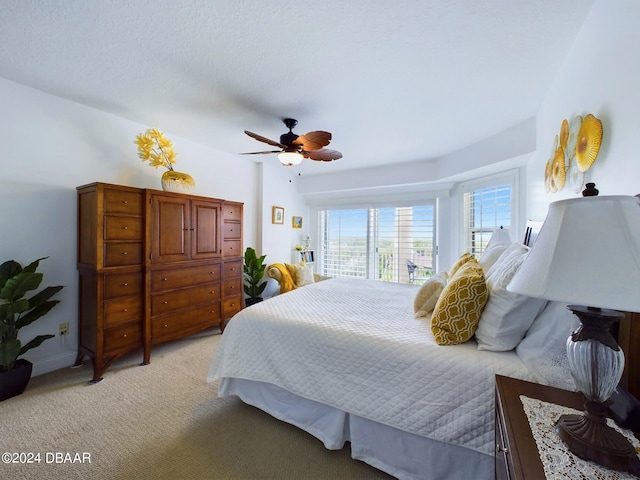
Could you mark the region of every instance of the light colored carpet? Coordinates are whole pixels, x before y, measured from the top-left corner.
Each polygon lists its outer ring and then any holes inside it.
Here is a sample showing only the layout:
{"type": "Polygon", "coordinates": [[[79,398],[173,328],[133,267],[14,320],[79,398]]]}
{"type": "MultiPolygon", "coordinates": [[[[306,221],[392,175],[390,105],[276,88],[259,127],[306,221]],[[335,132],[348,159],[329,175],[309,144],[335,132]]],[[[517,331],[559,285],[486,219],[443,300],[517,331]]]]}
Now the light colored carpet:
{"type": "Polygon", "coordinates": [[[217,383],[207,384],[206,377],[212,356],[221,336],[215,331],[153,347],[150,365],[140,366],[142,352],[124,357],[107,371],[102,382],[89,386],[92,370],[88,363],[79,368],[68,368],[33,378],[24,394],[0,403],[0,452],[40,453],[40,462],[28,464],[0,463],[0,479],[124,479],[367,479],[387,479],[391,477],[361,462],[351,459],[348,445],[340,451],[328,451],[320,441],[300,429],[275,419],[260,410],[244,404],[235,397],[217,398],[217,383]],[[84,452],[90,455],[90,463],[56,463],[66,453],[81,460],[84,452]]]}

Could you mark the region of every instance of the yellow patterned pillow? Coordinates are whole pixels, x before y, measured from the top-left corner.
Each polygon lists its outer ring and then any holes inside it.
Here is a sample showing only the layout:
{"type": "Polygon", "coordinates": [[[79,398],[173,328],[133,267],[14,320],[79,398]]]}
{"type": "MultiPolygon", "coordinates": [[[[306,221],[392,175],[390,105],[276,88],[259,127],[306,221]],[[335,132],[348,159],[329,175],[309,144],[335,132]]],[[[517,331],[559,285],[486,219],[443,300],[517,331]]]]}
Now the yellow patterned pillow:
{"type": "Polygon", "coordinates": [[[464,265],[471,260],[475,260],[475,257],[470,253],[463,253],[459,258],[454,264],[451,268],[448,273],[449,278],[453,277],[458,270],[464,265]]]}
{"type": "Polygon", "coordinates": [[[449,280],[435,306],[431,319],[431,329],[436,341],[440,345],[453,345],[463,343],[471,339],[475,332],[481,315],[488,298],[488,293],[483,270],[474,258],[466,262],[449,280]]]}

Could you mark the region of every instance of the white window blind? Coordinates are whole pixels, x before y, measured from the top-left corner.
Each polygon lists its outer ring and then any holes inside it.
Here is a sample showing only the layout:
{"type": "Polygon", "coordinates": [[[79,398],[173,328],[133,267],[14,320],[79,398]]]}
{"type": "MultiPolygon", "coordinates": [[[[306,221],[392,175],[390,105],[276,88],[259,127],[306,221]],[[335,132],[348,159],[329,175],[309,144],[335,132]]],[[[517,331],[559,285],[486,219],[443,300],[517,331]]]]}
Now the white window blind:
{"type": "Polygon", "coordinates": [[[330,276],[367,278],[393,282],[414,283],[421,283],[430,276],[434,266],[435,209],[433,204],[420,206],[375,208],[369,209],[324,210],[319,212],[320,250],[319,273],[330,276]]]}
{"type": "Polygon", "coordinates": [[[498,186],[485,187],[464,193],[464,217],[465,251],[473,254],[477,257],[481,256],[494,230],[502,226],[507,229],[511,229],[512,217],[512,184],[503,184],[498,186]]]}

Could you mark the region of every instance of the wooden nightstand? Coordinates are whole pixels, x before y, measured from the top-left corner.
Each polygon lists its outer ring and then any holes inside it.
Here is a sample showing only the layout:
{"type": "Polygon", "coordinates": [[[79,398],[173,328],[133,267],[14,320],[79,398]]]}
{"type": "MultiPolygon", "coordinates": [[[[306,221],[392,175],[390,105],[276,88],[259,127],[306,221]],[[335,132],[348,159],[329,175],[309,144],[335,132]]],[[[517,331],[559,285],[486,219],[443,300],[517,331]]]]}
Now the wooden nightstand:
{"type": "Polygon", "coordinates": [[[519,397],[522,395],[555,404],[569,407],[579,410],[583,410],[583,400],[581,394],[502,376],[496,374],[496,426],[495,430],[496,440],[496,479],[544,479],[545,475],[534,437],[531,432],[528,420],[519,397]]]}

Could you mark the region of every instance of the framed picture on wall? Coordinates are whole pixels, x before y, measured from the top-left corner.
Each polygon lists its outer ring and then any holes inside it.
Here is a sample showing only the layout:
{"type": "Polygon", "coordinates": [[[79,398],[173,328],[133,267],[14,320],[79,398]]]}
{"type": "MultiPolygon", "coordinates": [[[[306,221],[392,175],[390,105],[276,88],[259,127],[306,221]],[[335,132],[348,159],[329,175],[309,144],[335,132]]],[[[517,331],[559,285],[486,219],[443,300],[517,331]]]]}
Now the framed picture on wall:
{"type": "Polygon", "coordinates": [[[292,227],[295,228],[302,228],[302,220],[303,220],[301,216],[293,216],[292,219],[292,227]]]}
{"type": "Polygon", "coordinates": [[[284,224],[284,207],[274,206],[272,208],[272,223],[275,224],[284,224]]]}

